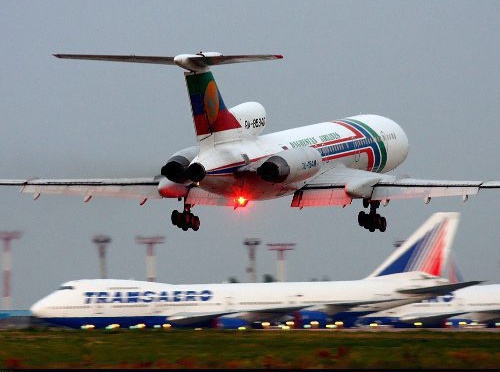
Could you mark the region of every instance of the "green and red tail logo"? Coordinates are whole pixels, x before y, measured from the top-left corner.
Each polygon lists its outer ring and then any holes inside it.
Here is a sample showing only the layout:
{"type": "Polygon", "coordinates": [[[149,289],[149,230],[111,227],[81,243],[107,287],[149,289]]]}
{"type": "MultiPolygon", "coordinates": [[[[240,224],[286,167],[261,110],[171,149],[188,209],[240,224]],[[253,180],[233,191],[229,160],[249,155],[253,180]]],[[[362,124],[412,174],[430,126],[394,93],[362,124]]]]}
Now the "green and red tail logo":
{"type": "Polygon", "coordinates": [[[201,73],[186,73],[185,76],[192,109],[194,123],[197,136],[205,136],[213,133],[232,129],[236,129],[241,127],[236,118],[230,113],[225,105],[211,71],[201,73]]]}

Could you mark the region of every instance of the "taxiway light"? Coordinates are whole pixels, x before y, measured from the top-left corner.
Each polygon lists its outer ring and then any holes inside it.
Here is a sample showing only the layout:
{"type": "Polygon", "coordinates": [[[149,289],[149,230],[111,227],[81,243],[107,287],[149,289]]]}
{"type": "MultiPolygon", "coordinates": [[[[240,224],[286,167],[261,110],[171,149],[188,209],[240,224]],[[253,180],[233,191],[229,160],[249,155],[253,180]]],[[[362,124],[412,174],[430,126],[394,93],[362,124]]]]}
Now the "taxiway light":
{"type": "Polygon", "coordinates": [[[420,327],[424,324],[421,322],[414,322],[414,326],[416,327],[420,327]]]}
{"type": "Polygon", "coordinates": [[[163,324],[162,327],[166,329],[168,329],[172,327],[171,324],[165,323],[167,324],[163,324]]]}
{"type": "Polygon", "coordinates": [[[196,328],[193,330],[197,331],[201,331],[204,329],[202,328],[196,328]]]}
{"type": "Polygon", "coordinates": [[[282,328],[280,329],[285,330],[290,330],[290,326],[284,325],[280,327],[282,328]]]}
{"type": "Polygon", "coordinates": [[[82,329],[86,329],[84,330],[90,329],[94,329],[95,327],[94,325],[90,324],[84,324],[86,325],[82,325],[81,328],[82,329]]]}
{"type": "Polygon", "coordinates": [[[330,329],[334,329],[338,327],[337,326],[336,324],[330,324],[326,325],[326,328],[330,329]]]}
{"type": "Polygon", "coordinates": [[[303,326],[304,329],[308,329],[312,327],[311,326],[310,324],[307,324],[303,326]]]}
{"type": "Polygon", "coordinates": [[[114,323],[116,324],[111,324],[105,327],[105,329],[110,330],[117,328],[121,327],[119,326],[121,325],[114,323]]]}
{"type": "Polygon", "coordinates": [[[246,330],[246,327],[245,326],[242,326],[238,327],[238,330],[243,331],[241,330],[246,330]]]}
{"type": "Polygon", "coordinates": [[[295,324],[294,321],[288,321],[287,320],[286,325],[291,327],[292,326],[295,324]]]}

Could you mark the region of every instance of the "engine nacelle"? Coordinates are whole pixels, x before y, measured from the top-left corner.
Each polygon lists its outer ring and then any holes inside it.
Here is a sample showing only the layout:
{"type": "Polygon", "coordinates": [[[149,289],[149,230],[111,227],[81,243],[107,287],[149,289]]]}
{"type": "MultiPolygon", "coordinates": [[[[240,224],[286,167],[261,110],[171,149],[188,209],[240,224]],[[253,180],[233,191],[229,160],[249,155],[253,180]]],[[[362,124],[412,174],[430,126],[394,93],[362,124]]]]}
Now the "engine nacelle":
{"type": "Polygon", "coordinates": [[[264,180],[268,182],[279,183],[286,182],[290,183],[305,180],[315,175],[320,170],[322,161],[321,154],[316,149],[309,147],[301,147],[280,152],[267,159],[257,170],[258,175],[264,180]]]}
{"type": "Polygon", "coordinates": [[[263,130],[266,124],[266,112],[264,107],[260,103],[254,102],[245,102],[229,109],[229,110],[238,121],[242,128],[242,135],[247,136],[255,136],[260,134],[263,130]]]}
{"type": "Polygon", "coordinates": [[[193,159],[198,155],[199,151],[199,146],[193,146],[188,148],[181,150],[172,155],[165,165],[161,170],[161,174],[171,181],[177,183],[183,183],[189,180],[189,178],[186,173],[186,171],[190,164],[193,159]]]}

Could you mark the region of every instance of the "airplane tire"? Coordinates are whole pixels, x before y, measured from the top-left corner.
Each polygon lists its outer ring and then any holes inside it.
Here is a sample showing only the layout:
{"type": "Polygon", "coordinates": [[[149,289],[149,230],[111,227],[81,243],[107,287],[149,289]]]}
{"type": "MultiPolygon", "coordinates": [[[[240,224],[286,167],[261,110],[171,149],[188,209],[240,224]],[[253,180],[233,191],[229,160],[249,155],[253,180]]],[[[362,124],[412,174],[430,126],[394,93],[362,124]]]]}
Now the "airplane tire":
{"type": "Polygon", "coordinates": [[[194,216],[193,224],[192,227],[194,231],[198,231],[200,224],[200,220],[198,216],[194,216]]]}
{"type": "Polygon", "coordinates": [[[171,216],[171,221],[173,225],[177,225],[178,218],[179,212],[177,210],[173,210],[171,216]]]}
{"type": "Polygon", "coordinates": [[[385,217],[381,217],[381,223],[379,229],[381,232],[385,232],[387,227],[386,217],[385,219],[385,217]]]}
{"type": "Polygon", "coordinates": [[[366,213],[364,211],[360,211],[358,215],[358,222],[359,226],[364,226],[366,222],[366,213]]]}

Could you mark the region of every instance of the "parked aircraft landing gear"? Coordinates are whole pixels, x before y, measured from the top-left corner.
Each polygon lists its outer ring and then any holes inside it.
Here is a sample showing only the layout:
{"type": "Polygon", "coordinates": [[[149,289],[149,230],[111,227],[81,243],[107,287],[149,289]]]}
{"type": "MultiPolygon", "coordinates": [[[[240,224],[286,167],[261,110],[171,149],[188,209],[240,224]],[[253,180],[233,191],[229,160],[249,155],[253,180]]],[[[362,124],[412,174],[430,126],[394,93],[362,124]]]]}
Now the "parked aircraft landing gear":
{"type": "Polygon", "coordinates": [[[387,225],[386,218],[381,216],[377,212],[376,214],[376,210],[380,205],[380,201],[371,201],[363,200],[363,206],[367,207],[369,203],[370,209],[369,213],[363,212],[365,211],[360,211],[358,215],[358,224],[371,232],[373,232],[377,229],[383,232],[386,230],[387,225]]]}
{"type": "Polygon", "coordinates": [[[172,211],[171,218],[172,224],[180,228],[186,232],[190,227],[196,232],[199,228],[200,224],[200,220],[198,216],[193,215],[190,211],[190,205],[185,205],[183,213],[176,210],[172,211]]]}

